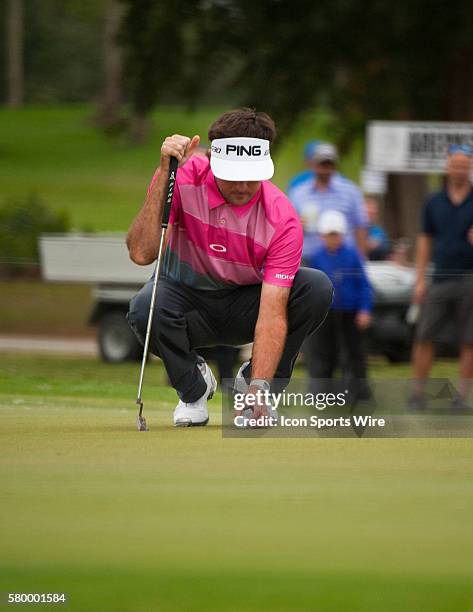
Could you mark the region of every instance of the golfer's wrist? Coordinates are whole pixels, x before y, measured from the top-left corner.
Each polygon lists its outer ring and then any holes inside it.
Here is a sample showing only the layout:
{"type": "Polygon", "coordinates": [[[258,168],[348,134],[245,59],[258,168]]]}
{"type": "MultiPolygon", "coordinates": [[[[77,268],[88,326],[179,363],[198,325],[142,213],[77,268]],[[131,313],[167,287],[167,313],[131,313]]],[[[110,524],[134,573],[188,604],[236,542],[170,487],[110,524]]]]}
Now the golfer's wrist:
{"type": "Polygon", "coordinates": [[[167,175],[169,171],[170,163],[170,156],[164,155],[162,153],[160,160],[159,169],[160,167],[161,174],[162,172],[164,177],[165,176],[167,181],[167,175]]]}

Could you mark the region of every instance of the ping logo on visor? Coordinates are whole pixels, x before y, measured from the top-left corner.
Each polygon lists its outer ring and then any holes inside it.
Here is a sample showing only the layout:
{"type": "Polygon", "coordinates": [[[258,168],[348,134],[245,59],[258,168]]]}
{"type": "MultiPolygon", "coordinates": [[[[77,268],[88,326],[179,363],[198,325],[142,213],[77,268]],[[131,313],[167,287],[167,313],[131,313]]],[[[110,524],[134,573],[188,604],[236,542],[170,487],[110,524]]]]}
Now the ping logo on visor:
{"type": "Polygon", "coordinates": [[[218,178],[231,181],[257,181],[270,179],[274,173],[274,166],[270,154],[270,144],[268,140],[255,138],[237,137],[233,138],[216,139],[212,141],[210,163],[213,174],[218,178]]]}

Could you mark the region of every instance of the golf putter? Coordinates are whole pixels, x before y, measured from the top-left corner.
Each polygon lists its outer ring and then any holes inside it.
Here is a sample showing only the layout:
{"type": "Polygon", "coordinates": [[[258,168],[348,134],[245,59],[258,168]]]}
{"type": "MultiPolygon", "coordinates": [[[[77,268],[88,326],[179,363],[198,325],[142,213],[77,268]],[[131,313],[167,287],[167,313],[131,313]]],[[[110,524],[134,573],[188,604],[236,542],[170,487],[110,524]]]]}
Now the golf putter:
{"type": "Polygon", "coordinates": [[[170,158],[168,183],[161,225],[161,233],[158,254],[155,268],[148,320],[139,380],[138,391],[136,403],[139,408],[136,423],[138,431],[147,431],[148,429],[145,417],[143,415],[142,389],[143,385],[144,374],[148,353],[152,322],[157,291],[161,260],[166,230],[168,226],[172,200],[177,173],[178,161],[174,156],[170,158]]]}

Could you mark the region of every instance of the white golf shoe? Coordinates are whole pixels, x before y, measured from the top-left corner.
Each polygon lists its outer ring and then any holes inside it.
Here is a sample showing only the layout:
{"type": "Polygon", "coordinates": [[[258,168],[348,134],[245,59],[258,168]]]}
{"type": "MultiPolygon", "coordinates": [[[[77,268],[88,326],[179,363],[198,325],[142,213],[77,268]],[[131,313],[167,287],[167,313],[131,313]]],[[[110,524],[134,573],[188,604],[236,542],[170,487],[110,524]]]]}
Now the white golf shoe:
{"type": "Polygon", "coordinates": [[[211,370],[204,360],[198,366],[202,374],[207,386],[206,392],[197,401],[190,403],[186,403],[180,400],[174,411],[174,425],[178,427],[205,426],[209,420],[207,401],[212,398],[217,387],[217,382],[211,370]]]}

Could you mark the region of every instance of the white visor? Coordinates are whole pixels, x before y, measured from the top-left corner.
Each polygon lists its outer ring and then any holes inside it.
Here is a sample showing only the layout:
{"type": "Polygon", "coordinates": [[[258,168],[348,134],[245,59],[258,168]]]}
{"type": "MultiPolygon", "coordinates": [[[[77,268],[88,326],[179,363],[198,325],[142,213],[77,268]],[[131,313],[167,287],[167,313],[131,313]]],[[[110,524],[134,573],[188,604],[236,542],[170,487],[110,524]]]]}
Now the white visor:
{"type": "Polygon", "coordinates": [[[212,141],[210,163],[213,174],[218,178],[230,181],[260,181],[270,179],[274,173],[274,166],[270,154],[270,144],[268,140],[254,138],[236,137],[232,138],[216,139],[212,141]]]}

